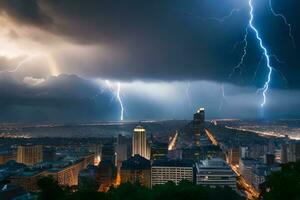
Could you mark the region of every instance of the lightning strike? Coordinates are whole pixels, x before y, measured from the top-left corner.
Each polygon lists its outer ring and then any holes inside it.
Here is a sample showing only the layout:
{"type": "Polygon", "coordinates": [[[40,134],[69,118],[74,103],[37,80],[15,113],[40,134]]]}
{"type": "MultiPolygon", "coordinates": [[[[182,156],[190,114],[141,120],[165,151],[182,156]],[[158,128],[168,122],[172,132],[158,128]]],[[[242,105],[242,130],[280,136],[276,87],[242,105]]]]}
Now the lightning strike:
{"type": "Polygon", "coordinates": [[[120,120],[123,121],[124,117],[124,109],[123,104],[120,93],[121,89],[121,85],[119,81],[117,84],[117,98],[119,102],[121,110],[120,116],[120,120]]]}
{"type": "Polygon", "coordinates": [[[221,84],[221,88],[222,96],[219,107],[219,111],[221,111],[222,110],[225,98],[225,93],[224,86],[225,85],[221,84]]]}
{"type": "Polygon", "coordinates": [[[231,79],[234,73],[238,70],[240,70],[240,75],[241,73],[241,67],[244,63],[245,58],[247,54],[248,40],[247,42],[248,34],[248,25],[245,30],[245,34],[243,40],[240,42],[244,44],[243,49],[243,53],[238,64],[234,67],[231,73],[229,74],[228,79],[231,79]]]}
{"type": "Polygon", "coordinates": [[[288,21],[286,17],[281,13],[278,13],[273,9],[272,0],[269,0],[269,6],[270,10],[275,17],[281,18],[285,25],[288,27],[289,31],[289,37],[291,41],[294,48],[296,48],[296,44],[295,39],[292,33],[292,26],[288,21]]]}
{"type": "Polygon", "coordinates": [[[259,43],[259,45],[263,52],[263,54],[266,60],[266,63],[268,70],[267,80],[265,81],[264,86],[258,91],[262,91],[263,99],[262,104],[261,102],[261,107],[265,107],[264,106],[266,103],[266,95],[269,89],[269,85],[271,81],[271,79],[273,68],[271,65],[270,60],[270,56],[268,52],[268,51],[264,45],[261,37],[258,31],[253,23],[254,17],[254,9],[252,4],[252,0],[249,0],[248,4],[250,9],[250,13],[249,26],[254,32],[257,40],[259,43]]]}
{"type": "Polygon", "coordinates": [[[14,69],[10,70],[9,70],[6,72],[12,73],[17,72],[22,66],[36,57],[40,55],[35,54],[33,55],[31,55],[21,61],[20,62],[14,69]]]}
{"type": "Polygon", "coordinates": [[[116,83],[117,87],[118,88],[114,89],[115,87],[109,80],[105,80],[105,85],[106,83],[108,90],[109,88],[110,92],[113,92],[115,89],[115,97],[117,100],[120,106],[120,121],[123,121],[124,119],[124,109],[123,102],[121,96],[121,86],[120,82],[116,83]]]}
{"type": "Polygon", "coordinates": [[[190,95],[190,82],[188,81],[185,91],[186,98],[188,103],[189,110],[191,110],[192,107],[190,95]]]}
{"type": "Polygon", "coordinates": [[[216,21],[220,23],[223,23],[234,15],[235,13],[240,11],[240,9],[235,8],[231,10],[229,14],[222,17],[221,18],[213,17],[206,18],[205,20],[211,20],[216,21]]]}

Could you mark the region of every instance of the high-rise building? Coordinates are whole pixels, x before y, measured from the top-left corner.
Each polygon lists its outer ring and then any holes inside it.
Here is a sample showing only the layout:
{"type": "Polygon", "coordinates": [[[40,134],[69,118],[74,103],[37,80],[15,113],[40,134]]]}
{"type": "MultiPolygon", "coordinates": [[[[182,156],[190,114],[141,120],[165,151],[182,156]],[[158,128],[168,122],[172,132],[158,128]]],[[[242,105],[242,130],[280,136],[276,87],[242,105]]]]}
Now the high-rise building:
{"type": "Polygon", "coordinates": [[[117,166],[121,166],[122,161],[126,160],[127,159],[128,151],[127,152],[128,148],[128,138],[124,136],[120,135],[118,135],[117,140],[116,152],[117,160],[117,166]]]}
{"type": "Polygon", "coordinates": [[[158,184],[164,184],[170,181],[174,182],[176,184],[183,180],[187,180],[188,181],[193,182],[194,172],[193,162],[181,160],[157,160],[153,162],[151,169],[151,187],[158,184]]]}
{"type": "Polygon", "coordinates": [[[149,160],[150,158],[150,154],[149,145],[147,141],[147,137],[146,130],[140,125],[139,125],[134,128],[132,140],[132,156],[137,155],[139,155],[149,160]]]}
{"type": "Polygon", "coordinates": [[[113,185],[116,173],[115,172],[115,165],[109,160],[102,160],[99,165],[98,168],[97,172],[96,177],[97,182],[100,184],[100,191],[108,191],[109,188],[113,185]]]}
{"type": "Polygon", "coordinates": [[[236,175],[225,161],[219,158],[211,158],[213,159],[209,159],[203,160],[198,163],[196,163],[196,171],[197,169],[196,178],[196,184],[205,186],[214,187],[222,187],[226,186],[231,187],[233,190],[237,190],[236,185],[237,177],[236,175]]]}
{"type": "Polygon", "coordinates": [[[106,160],[112,161],[110,162],[113,163],[114,166],[116,163],[116,159],[115,146],[112,144],[105,144],[102,146],[101,155],[101,161],[106,160]]]}
{"type": "Polygon", "coordinates": [[[20,163],[31,166],[35,164],[43,161],[43,149],[42,145],[26,145],[22,146],[18,146],[17,153],[17,162],[20,163]]]}
{"type": "Polygon", "coordinates": [[[143,157],[137,154],[136,155],[122,162],[121,171],[121,183],[127,183],[125,182],[135,183],[139,183],[143,186],[150,187],[151,173],[151,165],[150,161],[143,157]]]}
{"type": "Polygon", "coordinates": [[[194,138],[194,142],[196,146],[200,146],[200,137],[202,132],[203,134],[204,128],[205,116],[205,112],[204,108],[200,108],[200,110],[199,108],[195,114],[194,113],[193,124],[194,138]]]}

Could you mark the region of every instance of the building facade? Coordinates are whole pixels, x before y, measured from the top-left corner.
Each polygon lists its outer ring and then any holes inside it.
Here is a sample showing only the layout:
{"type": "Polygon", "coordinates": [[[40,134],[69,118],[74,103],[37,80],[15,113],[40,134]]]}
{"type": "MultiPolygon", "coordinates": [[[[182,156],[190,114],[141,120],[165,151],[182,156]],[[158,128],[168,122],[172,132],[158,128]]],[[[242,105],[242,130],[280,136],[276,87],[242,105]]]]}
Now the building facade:
{"type": "Polygon", "coordinates": [[[43,149],[42,145],[25,145],[23,146],[18,146],[17,153],[17,162],[20,163],[31,166],[37,163],[39,163],[43,161],[43,149]]]}
{"type": "Polygon", "coordinates": [[[178,184],[180,181],[185,180],[192,182],[194,181],[194,167],[192,162],[190,162],[182,160],[157,160],[153,162],[151,169],[151,187],[158,184],[164,184],[170,181],[176,183],[174,184],[178,184]]]}
{"type": "Polygon", "coordinates": [[[237,177],[228,164],[223,160],[219,158],[211,158],[213,159],[208,159],[200,161],[201,162],[196,163],[196,184],[205,186],[214,187],[222,187],[226,186],[231,187],[233,190],[237,190],[236,185],[237,177]]]}
{"type": "Polygon", "coordinates": [[[132,144],[132,156],[137,155],[139,155],[149,160],[150,158],[150,154],[149,145],[147,141],[147,137],[146,130],[140,125],[136,126],[133,131],[132,144]]]}
{"type": "Polygon", "coordinates": [[[151,177],[151,165],[150,161],[145,158],[141,156],[136,154],[136,155],[122,162],[121,171],[121,183],[125,183],[128,182],[133,183],[137,183],[137,182],[146,187],[150,187],[151,181],[150,183],[151,177]]]}

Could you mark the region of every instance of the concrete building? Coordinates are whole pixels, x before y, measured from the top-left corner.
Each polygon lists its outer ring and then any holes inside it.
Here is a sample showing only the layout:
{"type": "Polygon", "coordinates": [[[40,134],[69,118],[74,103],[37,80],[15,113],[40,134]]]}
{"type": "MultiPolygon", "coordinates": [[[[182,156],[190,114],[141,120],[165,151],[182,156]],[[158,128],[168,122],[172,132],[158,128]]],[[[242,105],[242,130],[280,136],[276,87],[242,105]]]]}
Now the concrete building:
{"type": "Polygon", "coordinates": [[[158,184],[164,184],[170,181],[175,182],[173,183],[178,184],[180,181],[185,180],[192,182],[194,181],[194,167],[193,162],[181,160],[155,160],[152,165],[151,170],[151,187],[158,184]]]}
{"type": "Polygon", "coordinates": [[[198,163],[196,163],[196,184],[205,186],[214,187],[222,187],[226,186],[230,187],[234,190],[237,190],[236,185],[237,177],[228,164],[223,160],[219,158],[211,158],[213,159],[209,159],[203,160],[198,163]]]}
{"type": "Polygon", "coordinates": [[[20,163],[31,166],[37,163],[39,163],[43,161],[43,149],[42,145],[25,145],[23,146],[18,146],[17,153],[17,162],[20,163]]]}
{"type": "Polygon", "coordinates": [[[121,173],[121,183],[125,183],[127,182],[134,183],[138,182],[142,185],[148,187],[150,187],[151,181],[150,183],[151,175],[151,165],[150,161],[145,158],[141,156],[136,154],[136,155],[122,162],[121,173]]]}
{"type": "Polygon", "coordinates": [[[146,130],[140,125],[138,125],[138,126],[134,128],[132,140],[132,156],[137,155],[139,155],[149,160],[150,158],[150,152],[149,145],[147,141],[147,137],[146,130]]]}

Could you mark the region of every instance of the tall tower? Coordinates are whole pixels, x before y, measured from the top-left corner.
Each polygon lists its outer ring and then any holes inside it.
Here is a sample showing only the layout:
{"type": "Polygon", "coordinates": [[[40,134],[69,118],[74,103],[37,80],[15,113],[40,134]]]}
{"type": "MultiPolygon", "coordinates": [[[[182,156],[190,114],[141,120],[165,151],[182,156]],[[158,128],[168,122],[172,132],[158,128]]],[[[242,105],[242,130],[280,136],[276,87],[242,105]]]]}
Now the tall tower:
{"type": "Polygon", "coordinates": [[[194,141],[196,146],[200,146],[200,136],[201,134],[204,130],[205,114],[205,109],[203,108],[199,108],[201,109],[198,109],[196,113],[194,115],[193,121],[194,141]]]}
{"type": "Polygon", "coordinates": [[[150,158],[148,154],[149,154],[147,150],[148,145],[147,144],[147,139],[146,130],[140,125],[139,125],[135,127],[133,131],[132,144],[132,156],[137,155],[139,155],[147,159],[151,159],[150,158]]]}

